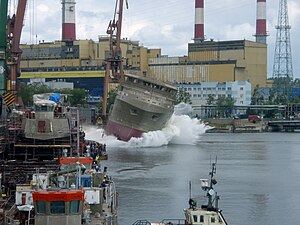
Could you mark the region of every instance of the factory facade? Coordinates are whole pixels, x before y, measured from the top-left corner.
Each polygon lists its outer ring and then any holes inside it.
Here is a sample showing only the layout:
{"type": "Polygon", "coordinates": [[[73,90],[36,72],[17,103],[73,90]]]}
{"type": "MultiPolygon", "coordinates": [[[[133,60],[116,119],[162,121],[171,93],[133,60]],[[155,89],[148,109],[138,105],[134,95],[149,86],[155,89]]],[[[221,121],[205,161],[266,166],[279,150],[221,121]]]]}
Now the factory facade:
{"type": "Polygon", "coordinates": [[[160,80],[179,83],[215,82],[224,82],[247,81],[251,83],[252,89],[257,86],[264,87],[266,86],[267,78],[267,45],[265,44],[244,40],[236,41],[221,41],[223,42],[206,41],[198,43],[190,43],[188,47],[188,57],[165,57],[150,59],[149,66],[149,70],[151,75],[159,78],[160,80]]]}
{"type": "MultiPolygon", "coordinates": [[[[204,0],[195,0],[195,27],[194,42],[188,44],[188,52],[187,56],[171,57],[161,55],[161,49],[151,49],[140,45],[138,41],[134,41],[126,39],[122,39],[120,45],[122,53],[123,66],[126,72],[137,72],[144,76],[152,77],[159,80],[179,84],[191,85],[200,83],[211,82],[221,83],[232,82],[246,82],[250,84],[252,92],[257,87],[268,87],[267,79],[266,8],[266,0],[257,0],[256,37],[256,41],[244,40],[221,41],[207,40],[204,31],[204,0]]],[[[23,52],[21,64],[21,76],[19,79],[24,82],[42,82],[47,83],[52,87],[64,86],[63,84],[55,85],[55,82],[69,82],[73,83],[73,88],[83,88],[89,91],[90,98],[99,99],[103,94],[103,87],[105,71],[105,59],[109,57],[109,36],[99,36],[98,41],[88,40],[76,40],[76,34],[75,11],[75,0],[69,1],[62,1],[62,12],[63,16],[62,27],[62,41],[57,41],[49,43],[42,41],[37,44],[31,45],[20,45],[23,52]],[[72,11],[66,10],[72,6],[72,11]]]]}

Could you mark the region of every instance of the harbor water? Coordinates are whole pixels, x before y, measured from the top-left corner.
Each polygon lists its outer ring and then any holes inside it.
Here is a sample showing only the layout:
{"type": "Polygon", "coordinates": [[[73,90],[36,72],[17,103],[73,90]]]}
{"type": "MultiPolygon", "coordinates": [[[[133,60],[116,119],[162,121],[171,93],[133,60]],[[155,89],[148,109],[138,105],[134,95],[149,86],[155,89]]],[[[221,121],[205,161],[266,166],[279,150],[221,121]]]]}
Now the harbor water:
{"type": "Polygon", "coordinates": [[[118,141],[113,138],[100,134],[104,131],[91,128],[87,130],[87,137],[93,139],[107,142],[109,159],[102,164],[107,165],[116,185],[119,196],[118,202],[119,206],[119,225],[131,225],[137,220],[141,219],[153,222],[159,222],[165,219],[184,219],[183,208],[188,207],[189,191],[188,182],[192,182],[192,195],[197,201],[198,206],[206,203],[205,193],[200,189],[200,179],[207,178],[210,170],[210,163],[215,161],[217,155],[217,182],[215,189],[220,196],[219,206],[223,211],[224,216],[230,225],[252,225],[299,224],[298,212],[300,208],[300,178],[300,133],[294,133],[211,134],[204,133],[206,128],[198,121],[178,116],[171,126],[173,129],[134,140],[128,143],[118,141]]]}

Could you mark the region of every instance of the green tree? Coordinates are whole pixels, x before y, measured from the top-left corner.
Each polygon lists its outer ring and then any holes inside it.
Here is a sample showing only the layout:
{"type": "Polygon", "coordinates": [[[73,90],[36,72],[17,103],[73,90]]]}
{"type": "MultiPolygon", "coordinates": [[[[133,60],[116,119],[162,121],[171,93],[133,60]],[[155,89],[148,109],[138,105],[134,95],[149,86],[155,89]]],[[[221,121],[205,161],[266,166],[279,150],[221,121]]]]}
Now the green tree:
{"type": "Polygon", "coordinates": [[[288,103],[291,89],[293,86],[294,85],[292,79],[288,77],[281,77],[277,78],[274,78],[273,81],[273,85],[270,91],[270,99],[269,99],[272,104],[279,104],[284,105],[288,103]]]}
{"type": "Polygon", "coordinates": [[[28,107],[33,105],[33,96],[34,94],[38,94],[52,92],[52,90],[47,86],[40,83],[24,84],[26,83],[20,82],[19,85],[18,97],[19,95],[22,99],[23,103],[25,107],[28,107]]]}
{"type": "Polygon", "coordinates": [[[74,90],[68,89],[63,89],[65,90],[55,91],[57,92],[68,95],[68,101],[71,107],[72,106],[82,105],[86,104],[87,96],[88,96],[88,92],[84,89],[72,89],[74,90]]]}
{"type": "Polygon", "coordinates": [[[68,95],[68,101],[71,107],[72,106],[76,106],[79,104],[84,105],[82,104],[86,104],[87,93],[85,89],[72,89],[74,90],[68,89],[58,90],[54,90],[50,88],[46,85],[39,83],[26,84],[22,82],[20,82],[20,86],[18,94],[22,99],[25,107],[29,107],[33,105],[33,95],[36,94],[48,93],[55,92],[68,95]]]}
{"type": "Polygon", "coordinates": [[[207,100],[207,105],[214,105],[216,101],[215,96],[216,95],[210,94],[209,93],[207,100]]]}
{"type": "Polygon", "coordinates": [[[224,117],[232,116],[231,115],[233,109],[234,103],[234,99],[232,97],[228,97],[220,96],[216,101],[216,106],[219,113],[219,116],[221,117],[225,116],[224,117]]]}
{"type": "Polygon", "coordinates": [[[260,94],[258,90],[259,86],[257,85],[253,92],[253,94],[251,100],[251,105],[263,105],[264,103],[264,99],[262,95],[260,94]]]}
{"type": "Polygon", "coordinates": [[[182,102],[190,104],[192,103],[191,101],[191,97],[190,93],[185,91],[186,90],[180,89],[179,89],[176,96],[176,104],[178,104],[182,102]]]}

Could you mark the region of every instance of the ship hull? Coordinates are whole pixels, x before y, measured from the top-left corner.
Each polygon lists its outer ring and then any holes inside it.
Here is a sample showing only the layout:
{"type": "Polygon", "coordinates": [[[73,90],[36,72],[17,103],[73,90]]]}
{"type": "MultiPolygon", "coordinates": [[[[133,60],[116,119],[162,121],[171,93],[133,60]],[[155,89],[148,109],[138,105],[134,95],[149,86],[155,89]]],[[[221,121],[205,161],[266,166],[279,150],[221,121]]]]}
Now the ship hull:
{"type": "Polygon", "coordinates": [[[144,132],[145,131],[140,130],[130,127],[124,125],[119,123],[114,122],[109,120],[106,126],[106,130],[107,134],[116,136],[119,140],[125,141],[129,141],[132,137],[141,137],[144,132]]]}
{"type": "Polygon", "coordinates": [[[128,77],[127,81],[121,84],[113,105],[110,111],[106,127],[106,134],[116,136],[119,140],[128,141],[132,137],[141,137],[143,133],[151,131],[161,130],[166,125],[173,113],[174,108],[175,96],[177,89],[166,85],[163,83],[156,83],[145,78],[135,77],[128,77]]]}

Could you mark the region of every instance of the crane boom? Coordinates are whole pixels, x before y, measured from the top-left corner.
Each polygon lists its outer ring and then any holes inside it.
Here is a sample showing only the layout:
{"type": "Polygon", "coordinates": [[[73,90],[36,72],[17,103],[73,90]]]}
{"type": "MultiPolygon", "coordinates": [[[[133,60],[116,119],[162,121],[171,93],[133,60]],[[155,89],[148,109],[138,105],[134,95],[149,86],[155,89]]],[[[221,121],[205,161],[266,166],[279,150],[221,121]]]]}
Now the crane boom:
{"type": "Polygon", "coordinates": [[[124,80],[124,74],[122,62],[122,53],[120,44],[121,42],[121,34],[122,24],[123,10],[124,0],[119,0],[119,4],[118,19],[117,21],[115,20],[117,8],[117,0],[116,1],[116,7],[115,12],[114,19],[110,21],[109,26],[108,24],[107,34],[109,34],[109,46],[110,48],[106,55],[106,72],[104,80],[104,91],[103,96],[102,113],[102,117],[106,120],[107,103],[108,93],[108,86],[110,81],[114,82],[118,82],[124,80]]]}
{"type": "Polygon", "coordinates": [[[17,78],[21,72],[19,71],[20,63],[22,50],[19,48],[21,36],[23,25],[24,17],[26,8],[27,0],[19,0],[18,3],[17,12],[13,16],[8,18],[7,29],[8,42],[10,47],[8,50],[9,55],[8,56],[8,63],[10,66],[10,86],[8,89],[14,93],[16,93],[17,89],[17,78]]]}
{"type": "Polygon", "coordinates": [[[7,21],[8,1],[9,0],[0,0],[0,22],[1,20],[0,27],[0,94],[2,94],[5,92],[6,88],[6,74],[7,70],[5,60],[6,62],[6,54],[7,38],[6,31],[7,21]]]}

